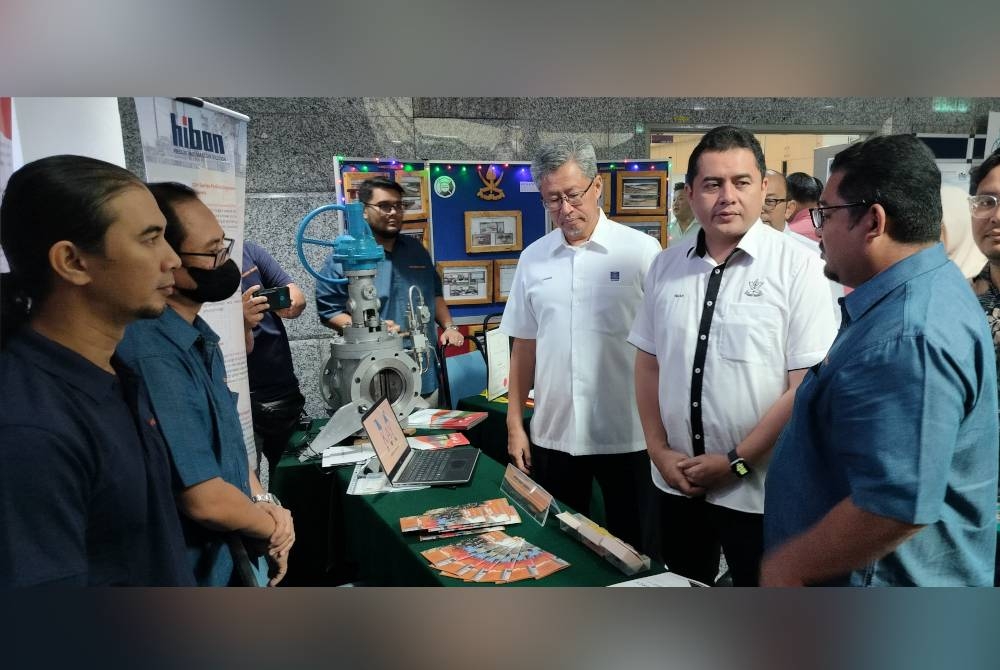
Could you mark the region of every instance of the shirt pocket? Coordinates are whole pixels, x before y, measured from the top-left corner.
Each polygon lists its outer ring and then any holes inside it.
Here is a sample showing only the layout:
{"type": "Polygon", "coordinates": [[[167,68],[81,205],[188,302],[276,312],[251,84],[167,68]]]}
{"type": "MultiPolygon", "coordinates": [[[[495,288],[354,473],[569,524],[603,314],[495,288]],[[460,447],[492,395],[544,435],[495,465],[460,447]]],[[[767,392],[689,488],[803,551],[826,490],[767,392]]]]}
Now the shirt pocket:
{"type": "Polygon", "coordinates": [[[720,317],[718,345],[720,357],[733,361],[751,364],[767,364],[782,365],[785,358],[780,336],[781,315],[779,308],[769,305],[731,304],[720,317]]]}
{"type": "Polygon", "coordinates": [[[595,285],[590,288],[590,317],[588,321],[591,330],[610,335],[619,336],[624,339],[629,333],[635,314],[638,299],[635,285],[595,285]]]}

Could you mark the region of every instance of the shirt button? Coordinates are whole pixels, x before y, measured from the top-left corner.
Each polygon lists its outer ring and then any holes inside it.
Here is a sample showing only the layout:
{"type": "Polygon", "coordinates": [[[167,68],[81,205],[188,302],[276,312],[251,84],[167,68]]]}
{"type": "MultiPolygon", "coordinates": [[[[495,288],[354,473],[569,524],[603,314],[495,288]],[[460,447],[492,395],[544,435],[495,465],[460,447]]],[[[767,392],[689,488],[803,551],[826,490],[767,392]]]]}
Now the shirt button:
{"type": "Polygon", "coordinates": [[[696,374],[700,374],[701,370],[700,368],[695,368],[694,371],[696,374]]]}
{"type": "Polygon", "coordinates": [[[714,274],[720,274],[721,272],[721,270],[719,269],[715,269],[714,272],[714,274]]]}
{"type": "Polygon", "coordinates": [[[703,335],[700,335],[700,339],[702,340],[706,340],[707,336],[705,334],[701,334],[703,335]]]}
{"type": "Polygon", "coordinates": [[[713,301],[710,300],[706,302],[706,305],[710,307],[713,305],[713,301]]]}
{"type": "Polygon", "coordinates": [[[694,437],[696,440],[700,440],[701,439],[701,435],[699,434],[695,434],[694,437]]]}
{"type": "Polygon", "coordinates": [[[696,401],[694,402],[692,402],[692,407],[693,407],[697,408],[699,405],[700,404],[696,401]]]}

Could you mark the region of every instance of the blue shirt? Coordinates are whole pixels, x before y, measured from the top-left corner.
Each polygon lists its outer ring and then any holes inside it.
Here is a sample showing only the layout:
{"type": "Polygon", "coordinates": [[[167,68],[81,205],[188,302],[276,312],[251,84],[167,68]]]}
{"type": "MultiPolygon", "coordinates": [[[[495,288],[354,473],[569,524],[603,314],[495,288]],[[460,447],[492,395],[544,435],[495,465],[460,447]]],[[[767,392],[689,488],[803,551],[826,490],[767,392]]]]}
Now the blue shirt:
{"type": "MultiPolygon", "coordinates": [[[[149,387],[154,411],[168,446],[173,464],[178,492],[218,476],[250,497],[248,461],[236,404],[236,394],[229,390],[218,335],[198,316],[191,325],[169,306],[159,319],[136,321],[127,327],[125,336],[118,350],[120,356],[140,372],[149,387]]],[[[199,585],[226,586],[233,572],[233,562],[223,534],[185,519],[184,527],[189,556],[199,585]]]]}
{"type": "Polygon", "coordinates": [[[0,384],[4,399],[0,406],[0,586],[59,585],[194,585],[194,577],[184,554],[184,540],[170,482],[170,463],[141,379],[114,357],[111,362],[116,375],[97,366],[76,353],[26,327],[19,332],[0,355],[0,384]]]}
{"type": "Polygon", "coordinates": [[[792,417],[776,444],[765,487],[765,549],[773,549],[811,527],[847,496],[861,510],[925,527],[884,557],[831,583],[847,585],[992,585],[996,539],[995,514],[998,469],[996,368],[994,351],[980,308],[964,277],[938,244],[900,261],[863,284],[842,301],[843,325],[825,361],[810,369],[796,394],[792,417]]]}
{"type": "MultiPolygon", "coordinates": [[[[376,264],[376,276],[374,281],[380,300],[380,318],[395,321],[402,329],[407,329],[406,311],[409,299],[408,292],[411,285],[418,286],[430,311],[434,316],[436,298],[443,296],[441,280],[426,249],[417,241],[405,235],[398,235],[393,250],[385,252],[385,259],[376,264]]],[[[348,295],[347,283],[335,284],[317,280],[316,287],[316,304],[320,319],[324,323],[338,314],[345,312],[348,295]]],[[[438,388],[436,358],[431,354],[428,370],[421,376],[421,394],[426,395],[438,388]]],[[[339,278],[344,276],[341,265],[333,260],[331,255],[326,259],[320,274],[339,278]]],[[[427,334],[430,346],[434,346],[437,341],[432,317],[427,334]]]]}
{"type": "MultiPolygon", "coordinates": [[[[253,351],[247,355],[247,362],[251,399],[260,402],[271,402],[300,391],[295,373],[288,338],[282,319],[269,310],[263,313],[263,320],[253,329],[254,345],[253,351]]],[[[293,283],[292,279],[265,249],[252,242],[245,241],[243,248],[243,273],[255,267],[258,269],[242,279],[241,292],[255,285],[267,288],[286,286],[293,283]]]]}

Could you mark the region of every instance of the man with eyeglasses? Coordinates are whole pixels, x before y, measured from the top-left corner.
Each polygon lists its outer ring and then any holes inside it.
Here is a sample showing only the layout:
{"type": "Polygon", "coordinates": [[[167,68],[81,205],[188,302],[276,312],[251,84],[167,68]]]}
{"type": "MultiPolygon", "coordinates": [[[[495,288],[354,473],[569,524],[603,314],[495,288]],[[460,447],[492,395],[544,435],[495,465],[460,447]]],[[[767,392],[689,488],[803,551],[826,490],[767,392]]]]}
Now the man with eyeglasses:
{"type": "Polygon", "coordinates": [[[797,391],[792,418],[777,443],[767,482],[765,509],[765,556],[760,576],[763,585],[993,585],[996,534],[995,519],[998,459],[995,351],[977,302],[958,268],[949,261],[939,240],[941,216],[940,173],[928,148],[914,135],[878,136],[837,153],[819,205],[810,211],[826,258],[826,275],[856,289],[842,300],[843,325],[825,360],[811,369],[797,391]]]}
{"type": "Polygon", "coordinates": [[[204,304],[224,300],[238,290],[242,272],[230,256],[234,240],[225,237],[218,220],[193,189],[178,183],[155,183],[148,186],[166,220],[165,239],[181,259],[181,266],[173,270],[175,292],[167,297],[167,308],[159,318],[131,324],[119,348],[119,355],[142,375],[149,389],[157,425],[166,440],[172,461],[177,501],[181,513],[189,557],[199,586],[224,586],[239,583],[229,536],[234,533],[266,553],[270,566],[270,585],[276,585],[286,573],[288,553],[295,539],[291,514],[270,494],[266,493],[250,467],[234,393],[229,389],[218,335],[198,314],[204,304]]]}
{"type": "Polygon", "coordinates": [[[673,201],[671,207],[674,218],[668,225],[668,236],[669,244],[679,244],[683,239],[697,235],[701,227],[695,217],[682,181],[674,185],[673,201]]]}
{"type": "Polygon", "coordinates": [[[539,148],[532,165],[532,176],[556,229],[527,247],[520,256],[499,330],[514,338],[510,364],[508,428],[508,455],[515,466],[530,475],[558,499],[585,514],[589,514],[593,480],[597,480],[603,495],[608,531],[643,551],[650,489],[648,460],[636,409],[632,370],[635,350],[624,341],[642,296],[642,279],[661,246],[654,238],[607,219],[598,203],[603,189],[592,144],[581,137],[563,136],[539,148]],[[535,406],[528,439],[521,409],[530,389],[535,388],[535,406]]]}
{"type": "Polygon", "coordinates": [[[793,395],[807,368],[821,361],[835,333],[830,301],[815,299],[827,291],[819,257],[759,220],[768,187],[763,152],[757,139],[745,129],[722,125],[706,133],[691,155],[687,172],[687,191],[702,228],[697,238],[665,250],[652,264],[644,286],[645,295],[628,339],[638,348],[635,361],[636,393],[662,521],[662,554],[670,571],[710,584],[718,577],[721,546],[735,586],[756,586],[763,541],[764,481],[772,446],[790,414],[793,395]]]}
{"type": "MultiPolygon", "coordinates": [[[[799,209],[803,203],[815,205],[821,191],[816,185],[817,180],[803,173],[794,173],[787,177],[776,171],[768,169],[765,174],[767,178],[767,193],[764,199],[761,214],[761,220],[776,230],[785,234],[794,241],[802,245],[815,255],[820,256],[819,244],[811,238],[797,233],[786,220],[796,209],[795,219],[804,212],[811,231],[813,226],[808,218],[808,209],[799,209]]],[[[840,324],[840,310],[838,299],[844,296],[844,288],[840,283],[829,281],[829,293],[836,326],[840,324]]]]}
{"type": "MultiPolygon", "coordinates": [[[[428,341],[436,341],[445,346],[462,346],[464,337],[453,322],[443,295],[441,280],[427,251],[418,240],[400,234],[405,208],[403,198],[405,191],[400,184],[382,177],[377,177],[360,183],[357,196],[364,205],[364,215],[377,242],[384,248],[385,258],[376,264],[375,284],[380,300],[380,317],[385,321],[390,332],[398,332],[402,326],[406,326],[405,317],[409,299],[409,286],[416,285],[433,311],[437,322],[443,330],[439,339],[429,334],[428,341]]],[[[347,283],[335,284],[317,280],[315,295],[317,310],[322,324],[339,332],[351,324],[351,315],[345,311],[348,298],[347,283]]],[[[421,378],[421,393],[431,406],[436,406],[438,402],[437,363],[431,355],[431,363],[421,378]]],[[[334,261],[331,253],[325,261],[321,274],[339,278],[344,276],[342,266],[334,261]]]]}

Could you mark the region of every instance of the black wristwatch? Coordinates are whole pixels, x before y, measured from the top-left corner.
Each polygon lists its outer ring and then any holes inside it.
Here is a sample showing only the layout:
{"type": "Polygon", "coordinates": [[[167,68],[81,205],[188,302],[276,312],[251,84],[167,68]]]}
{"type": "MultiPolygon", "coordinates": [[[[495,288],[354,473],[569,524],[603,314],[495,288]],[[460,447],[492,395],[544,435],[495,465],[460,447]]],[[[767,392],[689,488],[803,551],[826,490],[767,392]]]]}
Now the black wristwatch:
{"type": "Polygon", "coordinates": [[[746,477],[751,471],[750,467],[744,459],[738,456],[736,449],[730,450],[727,455],[731,469],[736,476],[740,478],[746,477]]]}

